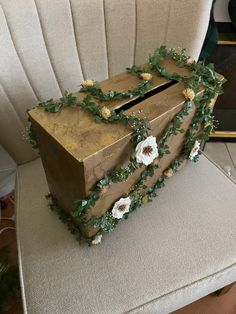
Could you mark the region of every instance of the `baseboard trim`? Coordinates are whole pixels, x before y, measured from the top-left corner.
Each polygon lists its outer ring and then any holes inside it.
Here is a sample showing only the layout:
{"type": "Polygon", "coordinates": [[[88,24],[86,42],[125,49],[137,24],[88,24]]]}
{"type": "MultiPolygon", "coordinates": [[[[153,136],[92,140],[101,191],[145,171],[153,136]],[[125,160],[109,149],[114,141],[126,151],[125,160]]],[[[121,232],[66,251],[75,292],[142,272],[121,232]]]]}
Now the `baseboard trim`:
{"type": "Polygon", "coordinates": [[[209,135],[210,138],[221,138],[219,137],[224,138],[236,138],[236,131],[217,131],[214,133],[209,135]]]}

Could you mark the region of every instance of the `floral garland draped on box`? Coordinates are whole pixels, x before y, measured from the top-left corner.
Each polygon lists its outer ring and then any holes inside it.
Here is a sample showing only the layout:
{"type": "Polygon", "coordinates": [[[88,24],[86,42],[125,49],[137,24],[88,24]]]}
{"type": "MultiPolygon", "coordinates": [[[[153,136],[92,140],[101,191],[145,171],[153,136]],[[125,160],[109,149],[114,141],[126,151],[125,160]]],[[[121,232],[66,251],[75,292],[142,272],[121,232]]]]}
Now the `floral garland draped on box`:
{"type": "MultiPolygon", "coordinates": [[[[85,92],[86,96],[82,100],[74,95],[67,92],[59,101],[49,100],[38,105],[46,111],[56,113],[66,107],[81,107],[93,114],[97,123],[119,123],[128,125],[133,131],[132,140],[133,152],[126,167],[116,167],[108,172],[105,177],[98,181],[90,192],[87,198],[75,200],[71,213],[66,213],[54,200],[52,194],[47,196],[50,207],[68,227],[77,240],[86,242],[90,244],[97,244],[101,242],[103,233],[112,232],[121,219],[126,219],[139,207],[144,203],[151,201],[153,197],[157,196],[157,190],[164,187],[166,179],[172,177],[181,167],[186,160],[197,161],[200,153],[200,140],[208,140],[208,135],[214,131],[215,123],[212,112],[216,96],[222,93],[222,84],[226,81],[216,75],[212,64],[205,65],[201,62],[197,62],[186,56],[184,50],[171,49],[161,46],[150,56],[148,65],[144,67],[136,67],[128,68],[127,72],[131,75],[136,75],[139,79],[139,83],[131,90],[124,92],[112,90],[104,93],[99,83],[92,80],[86,80],[82,85],[81,92],[85,92]],[[159,140],[150,133],[151,128],[147,119],[133,115],[127,115],[122,111],[118,113],[114,109],[109,109],[105,103],[119,99],[127,98],[131,99],[143,96],[153,88],[152,83],[153,77],[152,73],[156,73],[170,81],[182,82],[185,87],[182,93],[185,100],[183,108],[174,117],[162,136],[159,140]],[[110,209],[98,217],[94,216],[87,218],[87,213],[96,203],[109,190],[111,183],[123,182],[138,169],[146,165],[135,183],[125,195],[116,201],[110,209]],[[196,108],[196,112],[186,133],[182,149],[180,153],[163,172],[154,185],[148,187],[146,183],[147,179],[153,176],[162,158],[170,152],[170,148],[167,144],[167,139],[178,134],[183,133],[182,124],[193,108],[193,103],[196,108]],[[168,72],[161,62],[167,59],[173,60],[177,66],[188,69],[190,75],[186,76],[168,72]],[[87,238],[82,235],[75,221],[79,222],[85,228],[91,226],[97,229],[97,233],[93,237],[87,238]],[[100,100],[99,104],[93,100],[100,100]]],[[[28,130],[32,147],[37,148],[37,141],[31,126],[28,130]]]]}

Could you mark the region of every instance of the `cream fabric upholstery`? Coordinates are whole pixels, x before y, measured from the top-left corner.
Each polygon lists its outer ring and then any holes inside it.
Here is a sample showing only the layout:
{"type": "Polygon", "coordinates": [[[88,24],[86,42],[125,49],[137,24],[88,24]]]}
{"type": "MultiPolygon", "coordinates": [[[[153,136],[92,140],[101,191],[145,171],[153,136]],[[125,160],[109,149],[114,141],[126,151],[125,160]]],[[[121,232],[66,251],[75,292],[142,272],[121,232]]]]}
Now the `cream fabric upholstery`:
{"type": "Polygon", "coordinates": [[[236,242],[235,185],[203,156],[198,165],[189,165],[169,181],[165,189],[160,192],[160,198],[142,208],[126,222],[122,222],[114,233],[106,237],[99,247],[81,248],[69,233],[66,228],[47,207],[44,197],[48,190],[40,159],[32,160],[37,156],[23,139],[22,134],[27,123],[26,110],[44,99],[60,97],[65,90],[76,91],[83,80],[89,78],[101,80],[122,71],[128,66],[144,63],[151,52],[162,43],[172,47],[185,47],[193,58],[198,59],[208,24],[212,0],[41,0],[0,0],[0,144],[8,151],[18,164],[27,163],[18,167],[17,194],[17,226],[21,280],[25,313],[36,314],[97,313],[101,314],[130,313],[164,314],[174,310],[236,280],[236,242]]]}
{"type": "Polygon", "coordinates": [[[168,180],[166,187],[159,192],[159,198],[144,206],[130,217],[129,221],[121,222],[115,231],[109,235],[105,235],[101,245],[92,247],[80,247],[66,227],[48,208],[44,196],[48,191],[45,176],[39,159],[18,168],[17,224],[21,278],[23,286],[25,312],[35,314],[88,314],[144,313],[149,314],[163,314],[168,313],[226,285],[236,280],[236,185],[207,159],[202,155],[198,164],[190,163],[173,177],[168,180]]]}
{"type": "Polygon", "coordinates": [[[141,64],[145,62],[149,54],[162,43],[172,47],[186,47],[189,54],[197,59],[203,42],[208,24],[211,0],[75,0],[0,0],[0,144],[5,147],[18,164],[31,160],[36,157],[29,144],[23,140],[22,133],[27,122],[26,109],[36,105],[40,101],[60,97],[65,90],[73,91],[78,90],[79,86],[84,79],[91,78],[98,80],[102,80],[123,70],[134,63],[141,64]]]}

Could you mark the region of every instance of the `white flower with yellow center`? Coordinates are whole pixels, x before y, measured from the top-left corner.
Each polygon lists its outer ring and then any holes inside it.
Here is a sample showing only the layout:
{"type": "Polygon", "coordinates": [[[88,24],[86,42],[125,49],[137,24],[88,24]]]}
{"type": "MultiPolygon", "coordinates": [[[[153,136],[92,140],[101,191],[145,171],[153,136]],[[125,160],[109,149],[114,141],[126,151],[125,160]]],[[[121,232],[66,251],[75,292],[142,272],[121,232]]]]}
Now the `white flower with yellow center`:
{"type": "Polygon", "coordinates": [[[198,155],[200,148],[200,143],[199,141],[195,141],[194,147],[192,149],[189,156],[189,159],[192,160],[198,155]]]}
{"type": "Polygon", "coordinates": [[[136,160],[138,163],[142,163],[146,165],[148,165],[152,163],[155,158],[159,156],[157,142],[156,144],[156,139],[154,136],[150,136],[145,139],[145,140],[138,143],[135,150],[136,156],[136,160]]]}
{"type": "Polygon", "coordinates": [[[131,198],[129,197],[125,198],[122,198],[114,204],[113,208],[112,209],[112,215],[114,218],[121,219],[125,213],[129,212],[129,210],[131,203],[131,198]]]}
{"type": "Polygon", "coordinates": [[[96,245],[100,243],[102,239],[102,234],[97,234],[99,235],[96,235],[94,239],[93,239],[91,243],[92,245],[96,245]]]}

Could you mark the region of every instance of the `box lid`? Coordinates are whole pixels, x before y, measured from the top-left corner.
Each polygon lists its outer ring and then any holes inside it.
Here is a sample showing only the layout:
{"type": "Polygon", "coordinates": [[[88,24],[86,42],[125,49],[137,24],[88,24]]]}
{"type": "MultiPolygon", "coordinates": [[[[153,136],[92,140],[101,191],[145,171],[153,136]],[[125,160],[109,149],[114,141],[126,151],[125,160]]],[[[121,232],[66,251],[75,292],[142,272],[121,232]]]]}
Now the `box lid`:
{"type": "MultiPolygon", "coordinates": [[[[117,142],[124,137],[130,137],[132,133],[132,129],[126,125],[116,124],[96,123],[93,115],[80,107],[72,108],[64,108],[59,112],[55,113],[45,112],[42,107],[37,107],[30,110],[29,114],[31,121],[37,123],[61,145],[75,158],[81,162],[93,155],[117,142]]],[[[177,83],[173,86],[165,90],[162,89],[168,86],[169,81],[155,73],[152,73],[153,77],[152,83],[153,87],[158,93],[146,99],[139,98],[140,102],[132,107],[126,110],[125,113],[147,118],[150,122],[155,119],[184,102],[184,97],[180,94],[184,87],[182,83],[177,83]],[[158,92],[161,87],[162,91],[158,92]]],[[[124,91],[134,88],[140,80],[136,76],[125,72],[115,76],[108,80],[101,82],[101,87],[103,91],[113,90],[124,91]]],[[[130,99],[122,99],[113,101],[105,104],[110,109],[119,109],[138,98],[130,99]]],[[[162,63],[169,71],[181,74],[188,75],[188,69],[176,67],[172,61],[167,60],[162,63]]],[[[86,93],[78,92],[73,94],[82,99],[86,96],[86,93]]],[[[101,103],[99,100],[93,99],[94,102],[101,103]]]]}

